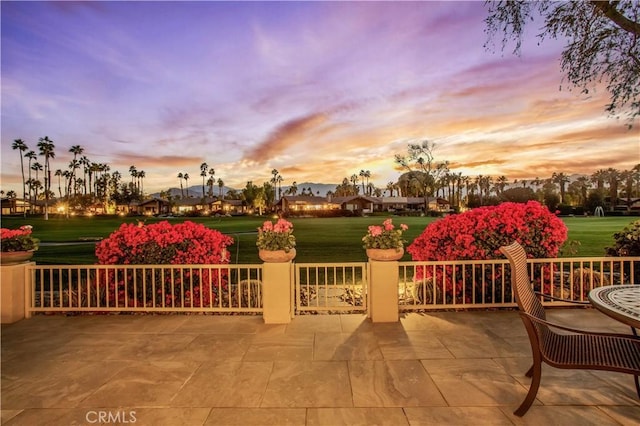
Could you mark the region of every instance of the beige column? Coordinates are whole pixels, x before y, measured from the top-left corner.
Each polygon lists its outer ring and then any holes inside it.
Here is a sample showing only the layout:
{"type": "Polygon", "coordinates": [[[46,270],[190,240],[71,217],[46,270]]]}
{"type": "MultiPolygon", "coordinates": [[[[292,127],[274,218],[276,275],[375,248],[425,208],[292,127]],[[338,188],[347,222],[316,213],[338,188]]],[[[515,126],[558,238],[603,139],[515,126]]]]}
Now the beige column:
{"type": "Polygon", "coordinates": [[[370,314],[372,322],[396,322],[399,320],[398,299],[398,293],[399,263],[396,261],[381,261],[369,260],[369,272],[370,314]]]}
{"type": "Polygon", "coordinates": [[[270,324],[285,324],[291,322],[292,314],[293,265],[292,262],[279,262],[275,263],[263,263],[262,287],[263,303],[263,318],[265,323],[270,324]]]}
{"type": "Polygon", "coordinates": [[[17,264],[0,266],[0,309],[1,323],[6,324],[13,323],[25,318],[25,310],[26,296],[25,292],[26,270],[26,266],[35,264],[33,262],[26,262],[17,264]]]}

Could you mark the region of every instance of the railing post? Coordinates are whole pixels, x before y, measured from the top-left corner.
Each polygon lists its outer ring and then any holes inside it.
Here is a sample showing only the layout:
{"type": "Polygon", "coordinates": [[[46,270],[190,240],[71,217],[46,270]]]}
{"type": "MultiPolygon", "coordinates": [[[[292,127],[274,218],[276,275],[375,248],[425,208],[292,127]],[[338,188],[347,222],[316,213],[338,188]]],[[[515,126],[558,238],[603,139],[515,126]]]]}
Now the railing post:
{"type": "Polygon", "coordinates": [[[397,322],[399,319],[398,294],[399,270],[399,261],[377,261],[369,259],[369,266],[370,317],[372,322],[397,322]]]}
{"type": "Polygon", "coordinates": [[[26,305],[30,291],[26,292],[28,267],[35,264],[34,262],[26,262],[22,263],[5,265],[0,266],[0,290],[1,288],[0,299],[1,303],[0,310],[1,324],[7,324],[13,323],[25,318],[26,305]]]}
{"type": "Polygon", "coordinates": [[[263,306],[263,318],[265,323],[270,324],[285,324],[291,322],[292,292],[293,285],[292,272],[293,264],[290,260],[289,262],[268,262],[263,264],[263,280],[262,284],[263,306]]]}

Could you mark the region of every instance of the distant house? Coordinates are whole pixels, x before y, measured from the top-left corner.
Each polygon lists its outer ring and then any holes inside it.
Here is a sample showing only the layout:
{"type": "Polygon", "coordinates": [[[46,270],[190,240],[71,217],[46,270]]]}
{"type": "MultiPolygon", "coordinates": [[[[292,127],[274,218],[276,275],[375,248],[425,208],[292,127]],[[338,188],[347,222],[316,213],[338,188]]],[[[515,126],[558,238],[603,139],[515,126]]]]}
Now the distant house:
{"type": "Polygon", "coordinates": [[[209,210],[209,202],[206,200],[203,201],[201,198],[184,198],[174,201],[173,212],[180,214],[185,214],[195,212],[203,212],[209,210]]]}
{"type": "Polygon", "coordinates": [[[324,197],[314,196],[283,196],[276,204],[276,208],[284,213],[292,211],[297,212],[326,210],[339,209],[340,205],[331,201],[324,197]]]}
{"type": "Polygon", "coordinates": [[[375,211],[380,211],[382,208],[382,203],[380,198],[376,197],[371,197],[359,195],[354,196],[334,197],[331,199],[334,204],[339,204],[341,209],[351,211],[355,213],[371,213],[375,211]]]}
{"type": "Polygon", "coordinates": [[[171,211],[171,204],[166,200],[159,198],[156,197],[149,199],[142,202],[137,205],[137,213],[143,215],[154,215],[169,214],[171,211]]]}
{"type": "MultiPolygon", "coordinates": [[[[424,197],[383,197],[381,199],[382,209],[386,211],[407,210],[424,210],[425,205],[425,201],[424,197]]],[[[428,197],[429,210],[433,211],[446,212],[450,210],[450,205],[447,200],[439,197],[428,197]]]]}
{"type": "Polygon", "coordinates": [[[3,216],[6,215],[22,214],[31,210],[31,203],[20,198],[12,198],[4,197],[0,199],[1,207],[1,213],[3,216]]]}
{"type": "Polygon", "coordinates": [[[218,200],[212,203],[211,204],[211,210],[213,214],[227,214],[234,215],[243,214],[247,212],[246,204],[241,200],[232,199],[228,200],[218,200]]]}

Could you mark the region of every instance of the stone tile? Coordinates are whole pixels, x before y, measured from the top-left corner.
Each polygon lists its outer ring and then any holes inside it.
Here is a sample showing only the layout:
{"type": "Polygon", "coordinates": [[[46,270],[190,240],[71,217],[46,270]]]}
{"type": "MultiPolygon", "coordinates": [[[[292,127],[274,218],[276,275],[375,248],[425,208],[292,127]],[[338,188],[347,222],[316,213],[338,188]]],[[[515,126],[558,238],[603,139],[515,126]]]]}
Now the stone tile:
{"type": "Polygon", "coordinates": [[[315,338],[313,356],[315,360],[371,360],[375,359],[382,360],[383,356],[378,343],[378,337],[372,332],[360,332],[356,333],[316,333],[315,338]]]}
{"type": "Polygon", "coordinates": [[[314,333],[286,333],[282,335],[266,336],[255,336],[246,352],[243,361],[265,361],[288,360],[313,360],[314,333]]]}
{"type": "Polygon", "coordinates": [[[125,364],[111,361],[97,362],[75,362],[58,363],[55,368],[45,371],[36,380],[20,380],[12,387],[4,388],[4,378],[1,398],[3,409],[44,408],[71,408],[79,406],[80,402],[90,395],[122,370],[125,364]]]}
{"type": "Polygon", "coordinates": [[[597,407],[589,406],[568,406],[564,405],[556,406],[548,406],[536,405],[531,407],[523,417],[516,417],[512,412],[516,407],[500,407],[515,425],[529,425],[533,426],[544,425],[569,425],[592,426],[608,426],[618,425],[620,424],[597,407]]]}
{"type": "Polygon", "coordinates": [[[586,309],[547,309],[547,314],[549,321],[575,328],[593,331],[621,333],[622,334],[631,334],[630,327],[620,322],[615,320],[594,308],[588,308],[586,309]]]}
{"type": "Polygon", "coordinates": [[[178,407],[258,407],[266,388],[273,366],[272,362],[235,362],[223,360],[205,362],[198,369],[179,390],[171,402],[171,406],[178,407]]]}
{"type": "Polygon", "coordinates": [[[349,372],[353,394],[354,406],[359,407],[398,407],[421,406],[442,406],[446,404],[434,382],[429,376],[418,360],[391,360],[389,361],[349,361],[349,372]]]}
{"type": "Polygon", "coordinates": [[[167,406],[171,400],[198,368],[198,364],[194,363],[171,361],[155,361],[151,362],[139,362],[131,363],[112,377],[108,382],[100,386],[78,406],[92,408],[125,406],[138,408],[149,407],[167,406]]]}
{"type": "Polygon", "coordinates": [[[19,411],[17,415],[9,419],[5,420],[3,411],[2,425],[9,426],[36,425],[40,426],[77,425],[84,425],[86,422],[84,418],[87,410],[53,408],[43,409],[28,409],[19,411]]]}
{"type": "Polygon", "coordinates": [[[152,408],[129,408],[122,410],[129,413],[129,424],[133,425],[164,426],[196,426],[206,424],[206,420],[211,412],[211,408],[192,407],[185,408],[175,407],[154,407],[152,408]],[[131,416],[135,416],[136,421],[133,422],[131,416]]]}
{"type": "Polygon", "coordinates": [[[400,321],[402,328],[406,331],[438,332],[457,330],[461,325],[457,323],[453,323],[441,312],[429,312],[425,313],[421,312],[411,312],[400,315],[400,321]]]}
{"type": "MultiPolygon", "coordinates": [[[[636,405],[640,406],[633,382],[633,376],[625,374],[604,371],[572,370],[556,369],[543,363],[541,382],[536,399],[545,405],[636,405]]],[[[532,380],[524,375],[531,365],[530,357],[528,358],[510,358],[496,359],[495,362],[501,365],[511,375],[524,386],[525,392],[520,395],[523,400],[532,380]]]]}
{"type": "Polygon", "coordinates": [[[213,408],[207,420],[204,425],[246,426],[259,426],[268,425],[291,426],[305,426],[306,422],[306,408],[213,408]]]}
{"type": "Polygon", "coordinates": [[[443,345],[439,338],[423,331],[407,331],[403,333],[377,333],[380,349],[385,359],[389,360],[418,359],[432,359],[453,358],[453,354],[447,347],[443,345]]]}
{"type": "Polygon", "coordinates": [[[427,371],[450,406],[464,407],[471,406],[492,406],[518,404],[527,392],[522,385],[506,372],[504,368],[493,360],[489,359],[456,359],[454,360],[425,360],[421,361],[427,371]]]}
{"type": "Polygon", "coordinates": [[[177,359],[206,362],[216,359],[228,361],[241,361],[245,355],[253,340],[254,335],[244,334],[239,335],[227,334],[203,334],[197,336],[180,351],[172,355],[171,359],[177,359]]]}
{"type": "Polygon", "coordinates": [[[600,408],[599,406],[600,410],[619,423],[624,426],[636,426],[640,421],[640,406],[604,406],[600,408]]]}
{"type": "Polygon", "coordinates": [[[45,426],[105,424],[128,424],[158,426],[190,426],[203,425],[210,412],[210,408],[143,408],[103,407],[101,408],[51,409],[31,409],[22,411],[19,415],[10,420],[6,425],[34,425],[45,426]]]}
{"type": "Polygon", "coordinates": [[[381,425],[396,426],[409,425],[406,417],[401,408],[370,408],[312,408],[308,409],[307,417],[307,426],[360,426],[381,425]]]}
{"type": "Polygon", "coordinates": [[[344,314],[340,316],[342,332],[346,333],[361,332],[370,332],[373,328],[373,324],[369,318],[367,318],[366,314],[344,314]]]}
{"type": "Polygon", "coordinates": [[[220,315],[190,315],[174,332],[181,334],[255,334],[257,330],[264,326],[264,322],[261,316],[220,315]]]}
{"type": "Polygon", "coordinates": [[[638,403],[636,393],[630,391],[632,384],[632,376],[628,376],[631,384],[629,389],[625,390],[599,379],[589,371],[581,370],[559,370],[544,365],[540,387],[536,398],[544,405],[632,405],[638,403]]]}
{"type": "Polygon", "coordinates": [[[436,334],[444,346],[457,358],[483,358],[512,357],[522,355],[521,348],[515,347],[504,339],[481,329],[457,333],[436,334]]]}
{"type": "Polygon", "coordinates": [[[8,424],[9,420],[15,417],[20,414],[23,410],[6,410],[2,409],[1,411],[0,409],[0,424],[4,425],[8,424]]]}
{"type": "Polygon", "coordinates": [[[112,343],[117,348],[109,354],[107,359],[134,361],[166,361],[176,359],[182,359],[182,355],[187,347],[197,336],[186,334],[136,334],[138,335],[123,336],[112,343]]]}
{"type": "Polygon", "coordinates": [[[287,324],[286,331],[287,334],[292,333],[304,333],[327,332],[336,332],[338,333],[342,331],[341,321],[339,315],[319,314],[317,315],[300,315],[295,317],[291,323],[287,324]]]}
{"type": "Polygon", "coordinates": [[[512,421],[497,407],[410,407],[403,409],[411,426],[434,425],[480,426],[487,425],[485,426],[513,425],[512,421]]]}
{"type": "Polygon", "coordinates": [[[76,333],[83,333],[88,332],[92,334],[135,334],[139,333],[139,325],[145,322],[143,315],[81,315],[73,317],[68,317],[66,326],[68,330],[72,330],[76,333]]]}
{"type": "Polygon", "coordinates": [[[175,333],[189,320],[189,315],[169,314],[163,314],[161,315],[145,315],[141,316],[140,320],[136,322],[136,333],[157,333],[161,334],[170,333],[175,333]]]}
{"type": "Polygon", "coordinates": [[[349,373],[346,362],[342,361],[279,361],[274,363],[274,367],[260,407],[353,407],[353,403],[349,378],[349,373]]]}

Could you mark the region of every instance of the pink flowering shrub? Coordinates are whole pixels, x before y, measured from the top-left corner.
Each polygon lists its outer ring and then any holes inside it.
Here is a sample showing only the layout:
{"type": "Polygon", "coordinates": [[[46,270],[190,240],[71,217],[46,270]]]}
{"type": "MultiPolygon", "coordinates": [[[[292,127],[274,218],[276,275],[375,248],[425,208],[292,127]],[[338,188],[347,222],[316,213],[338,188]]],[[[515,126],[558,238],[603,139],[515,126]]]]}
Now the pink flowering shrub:
{"type": "MultiPolygon", "coordinates": [[[[461,214],[446,217],[427,226],[421,235],[417,237],[407,249],[415,261],[470,260],[505,259],[499,251],[500,246],[517,241],[523,246],[531,258],[555,258],[567,237],[567,229],[563,222],[538,202],[530,201],[525,204],[508,202],[495,206],[477,208],[461,214]]],[[[483,293],[480,288],[472,289],[474,279],[479,288],[483,283],[494,282],[499,290],[503,281],[498,269],[487,266],[485,270],[480,266],[464,265],[464,271],[454,270],[452,266],[433,268],[418,268],[418,279],[434,279],[438,283],[444,283],[445,296],[450,300],[455,297],[458,302],[474,300],[488,302],[495,301],[495,295],[483,293]]],[[[510,277],[505,277],[504,282],[509,286],[505,299],[510,300],[510,277]]]]}
{"type": "MultiPolygon", "coordinates": [[[[188,221],[173,225],[166,221],[148,225],[123,224],[106,239],[96,245],[96,254],[99,264],[132,264],[147,265],[170,264],[176,265],[215,264],[227,264],[229,260],[226,247],[234,243],[232,238],[205,226],[188,221]]],[[[124,270],[112,269],[100,271],[99,285],[107,286],[108,292],[106,298],[113,304],[133,306],[152,306],[164,304],[170,306],[211,306],[215,301],[216,293],[226,288],[228,269],[198,267],[190,268],[164,268],[161,273],[151,268],[141,268],[127,275],[124,270]],[[157,294],[152,294],[154,287],[157,294]]]]}
{"type": "Polygon", "coordinates": [[[293,234],[293,224],[282,218],[280,218],[274,223],[270,221],[265,221],[262,226],[258,228],[258,236],[256,246],[260,249],[273,251],[280,250],[288,252],[296,246],[296,240],[293,234]]]}
{"type": "Polygon", "coordinates": [[[32,236],[32,225],[24,225],[17,229],[0,228],[0,248],[2,252],[9,252],[37,250],[40,241],[32,236]]]}
{"type": "Polygon", "coordinates": [[[403,232],[407,230],[409,226],[402,224],[397,229],[390,218],[384,221],[382,225],[372,225],[368,227],[367,234],[362,239],[363,243],[363,248],[368,249],[398,249],[403,248],[405,242],[402,237],[403,232]]]}

